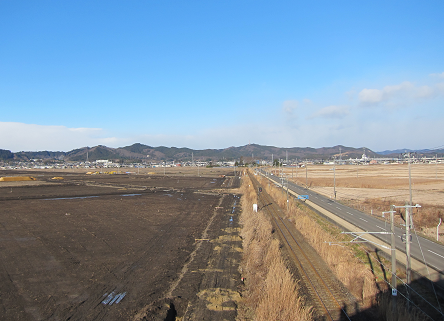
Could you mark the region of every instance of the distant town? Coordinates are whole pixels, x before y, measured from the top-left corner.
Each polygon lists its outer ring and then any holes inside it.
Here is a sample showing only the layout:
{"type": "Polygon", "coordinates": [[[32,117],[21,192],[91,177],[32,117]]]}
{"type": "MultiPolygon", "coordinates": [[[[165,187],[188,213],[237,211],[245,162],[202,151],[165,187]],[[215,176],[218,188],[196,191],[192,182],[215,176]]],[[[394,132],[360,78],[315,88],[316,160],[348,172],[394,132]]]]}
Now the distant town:
{"type": "Polygon", "coordinates": [[[239,159],[227,161],[205,161],[195,160],[181,162],[175,161],[146,161],[116,160],[100,159],[93,161],[73,161],[38,159],[33,159],[26,161],[17,161],[13,160],[5,161],[0,161],[0,170],[23,169],[75,169],[84,168],[85,170],[92,169],[148,168],[195,167],[223,167],[252,166],[285,166],[304,167],[308,165],[370,165],[383,164],[388,165],[393,164],[412,163],[433,164],[444,163],[444,157],[432,156],[431,155],[418,157],[416,154],[405,154],[398,157],[369,157],[364,152],[360,158],[351,158],[345,159],[333,157],[329,159],[304,159],[274,158],[272,154],[272,160],[258,159],[251,157],[240,157],[239,159]]]}

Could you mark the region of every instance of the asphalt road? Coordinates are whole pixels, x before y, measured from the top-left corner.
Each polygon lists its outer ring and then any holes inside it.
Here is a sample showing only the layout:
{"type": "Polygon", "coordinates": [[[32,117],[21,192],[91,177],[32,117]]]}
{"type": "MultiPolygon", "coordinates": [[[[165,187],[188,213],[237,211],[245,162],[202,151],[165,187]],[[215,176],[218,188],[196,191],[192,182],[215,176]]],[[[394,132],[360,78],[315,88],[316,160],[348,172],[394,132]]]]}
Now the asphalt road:
{"type": "MultiPolygon", "coordinates": [[[[354,225],[365,231],[372,232],[390,232],[390,222],[386,223],[365,213],[358,211],[308,189],[295,184],[289,181],[288,186],[289,189],[300,195],[308,195],[310,201],[354,225]]],[[[425,263],[430,267],[440,272],[444,272],[444,246],[431,241],[417,235],[413,234],[411,245],[411,256],[421,262],[425,263]]],[[[395,227],[396,243],[396,249],[405,253],[405,243],[402,242],[401,237],[405,233],[405,229],[395,227]]],[[[372,234],[390,245],[390,234],[372,234]]],[[[282,179],[274,175],[266,175],[272,180],[281,185],[282,179]]],[[[259,170],[264,174],[265,170],[259,170]]],[[[285,187],[287,183],[285,180],[285,187]]]]}

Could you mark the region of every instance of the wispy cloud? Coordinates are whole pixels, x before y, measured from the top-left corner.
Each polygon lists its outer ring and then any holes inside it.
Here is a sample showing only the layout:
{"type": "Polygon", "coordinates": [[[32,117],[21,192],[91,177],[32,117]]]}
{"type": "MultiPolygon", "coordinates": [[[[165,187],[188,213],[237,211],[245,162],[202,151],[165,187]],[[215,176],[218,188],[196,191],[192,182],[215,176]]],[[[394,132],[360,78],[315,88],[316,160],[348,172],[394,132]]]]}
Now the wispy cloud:
{"type": "Polygon", "coordinates": [[[12,122],[0,122],[0,146],[4,149],[9,149],[13,151],[34,151],[41,150],[64,151],[85,146],[92,146],[100,144],[111,146],[119,143],[118,139],[114,137],[106,137],[104,131],[99,128],[69,128],[65,126],[50,126],[12,122]]]}
{"type": "Polygon", "coordinates": [[[440,78],[444,79],[444,72],[440,73],[433,73],[428,76],[430,76],[435,78],[438,77],[436,78],[440,78]]]}
{"type": "Polygon", "coordinates": [[[376,89],[368,89],[366,88],[360,91],[358,95],[359,101],[363,104],[376,104],[382,102],[387,101],[395,96],[400,93],[403,93],[407,91],[411,90],[415,87],[411,82],[406,81],[398,85],[390,86],[385,86],[382,90],[376,89]]]}
{"type": "Polygon", "coordinates": [[[295,113],[294,113],[297,108],[299,104],[296,100],[287,100],[283,102],[282,112],[283,111],[286,117],[291,118],[295,117],[295,113]]]}
{"type": "Polygon", "coordinates": [[[444,93],[443,87],[441,83],[429,85],[416,86],[408,80],[397,85],[386,86],[381,89],[370,89],[366,88],[361,90],[358,95],[358,98],[361,105],[376,105],[382,103],[391,103],[397,100],[397,105],[408,105],[408,100],[415,99],[430,99],[444,93]]]}
{"type": "Polygon", "coordinates": [[[309,117],[310,119],[315,118],[342,118],[348,115],[349,113],[349,107],[347,106],[338,106],[333,105],[322,108],[314,113],[309,117]]]}

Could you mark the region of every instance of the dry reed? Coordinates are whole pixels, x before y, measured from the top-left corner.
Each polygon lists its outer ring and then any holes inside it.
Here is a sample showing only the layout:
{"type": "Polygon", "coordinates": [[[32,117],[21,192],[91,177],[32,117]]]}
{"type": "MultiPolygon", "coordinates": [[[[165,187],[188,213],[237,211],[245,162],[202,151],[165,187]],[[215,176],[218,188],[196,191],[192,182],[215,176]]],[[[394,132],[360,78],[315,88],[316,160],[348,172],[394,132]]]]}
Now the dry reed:
{"type": "Polygon", "coordinates": [[[286,267],[279,249],[279,241],[272,237],[272,226],[268,218],[261,212],[253,213],[253,203],[257,203],[257,196],[248,177],[244,176],[241,188],[243,192],[242,203],[242,213],[241,217],[243,246],[242,275],[244,279],[245,286],[243,306],[239,311],[238,320],[256,320],[260,321],[277,320],[287,321],[302,320],[312,320],[311,308],[304,307],[302,300],[298,293],[298,287],[291,274],[286,267]]]}
{"type": "MultiPolygon", "coordinates": [[[[350,291],[359,300],[368,304],[372,303],[371,299],[375,297],[377,293],[373,274],[366,268],[364,264],[357,259],[351,249],[341,246],[330,246],[328,242],[336,243],[340,240],[328,232],[323,229],[306,213],[307,209],[303,209],[291,198],[289,201],[289,209],[287,213],[288,218],[303,235],[308,242],[326,262],[337,277],[350,291]]],[[[282,208],[286,210],[286,195],[276,188],[273,187],[266,190],[282,208]]],[[[265,179],[261,178],[262,186],[266,185],[265,179]]]]}
{"type": "Polygon", "coordinates": [[[397,317],[393,318],[391,312],[391,306],[389,298],[384,294],[379,291],[387,288],[377,283],[374,275],[368,267],[360,260],[355,255],[351,247],[345,246],[330,246],[328,242],[337,243],[346,239],[339,235],[335,235],[328,230],[329,226],[321,226],[321,221],[316,221],[314,213],[309,214],[310,210],[305,206],[303,206],[290,197],[288,204],[288,211],[286,211],[287,207],[287,199],[281,188],[276,188],[274,184],[269,184],[265,178],[261,177],[259,179],[270,195],[287,213],[288,218],[304,236],[309,243],[325,261],[336,276],[350,291],[355,297],[361,301],[363,307],[375,307],[379,316],[379,320],[401,321],[425,320],[418,312],[409,312],[402,301],[398,303],[398,309],[397,317]]]}

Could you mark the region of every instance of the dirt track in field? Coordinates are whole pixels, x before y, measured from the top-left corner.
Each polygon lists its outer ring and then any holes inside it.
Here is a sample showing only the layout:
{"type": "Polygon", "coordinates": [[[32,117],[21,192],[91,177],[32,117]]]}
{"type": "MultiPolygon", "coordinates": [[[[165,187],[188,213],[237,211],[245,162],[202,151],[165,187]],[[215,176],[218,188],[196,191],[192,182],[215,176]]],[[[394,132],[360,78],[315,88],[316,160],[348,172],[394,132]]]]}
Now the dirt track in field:
{"type": "MultiPolygon", "coordinates": [[[[239,298],[240,277],[237,268],[240,257],[241,247],[238,231],[239,196],[231,189],[239,186],[239,178],[214,176],[194,177],[142,175],[87,175],[80,173],[32,172],[41,184],[18,182],[0,186],[0,314],[4,320],[161,320],[181,317],[185,320],[209,319],[216,320],[234,320],[236,313],[236,302],[239,298]],[[50,181],[53,176],[62,176],[64,181],[50,181]]],[[[10,176],[11,172],[2,171],[0,176],[10,176]]],[[[12,172],[16,175],[24,173],[12,172]]]]}

